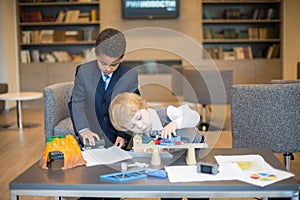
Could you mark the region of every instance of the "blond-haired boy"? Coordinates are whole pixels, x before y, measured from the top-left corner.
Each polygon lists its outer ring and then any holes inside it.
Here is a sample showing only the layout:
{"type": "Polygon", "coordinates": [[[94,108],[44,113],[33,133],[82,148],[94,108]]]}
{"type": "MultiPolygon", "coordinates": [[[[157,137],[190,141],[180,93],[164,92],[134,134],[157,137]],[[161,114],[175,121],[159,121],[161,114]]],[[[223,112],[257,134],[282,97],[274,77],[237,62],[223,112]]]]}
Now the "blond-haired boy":
{"type": "Polygon", "coordinates": [[[162,108],[154,109],[149,107],[145,99],[134,93],[130,93],[126,92],[117,95],[112,101],[109,110],[110,117],[112,124],[117,130],[127,132],[125,131],[130,131],[134,133],[143,134],[149,137],[159,132],[162,138],[172,137],[172,135],[177,135],[177,132],[181,137],[183,142],[188,143],[199,143],[204,142],[204,138],[196,127],[199,122],[200,118],[199,113],[191,109],[186,105],[178,106],[180,107],[169,106],[166,108],[162,108]],[[185,128],[193,129],[193,131],[178,131],[185,128]]]}

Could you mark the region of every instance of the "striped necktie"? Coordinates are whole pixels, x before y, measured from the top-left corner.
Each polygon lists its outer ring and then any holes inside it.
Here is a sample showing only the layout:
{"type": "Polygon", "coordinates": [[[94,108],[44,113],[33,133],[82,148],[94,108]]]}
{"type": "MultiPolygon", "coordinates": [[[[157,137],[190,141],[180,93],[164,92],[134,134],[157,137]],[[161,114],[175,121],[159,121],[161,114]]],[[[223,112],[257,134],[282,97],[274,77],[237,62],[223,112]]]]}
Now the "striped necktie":
{"type": "Polygon", "coordinates": [[[110,76],[106,75],[104,75],[104,89],[106,90],[109,84],[110,78],[110,76]]]}

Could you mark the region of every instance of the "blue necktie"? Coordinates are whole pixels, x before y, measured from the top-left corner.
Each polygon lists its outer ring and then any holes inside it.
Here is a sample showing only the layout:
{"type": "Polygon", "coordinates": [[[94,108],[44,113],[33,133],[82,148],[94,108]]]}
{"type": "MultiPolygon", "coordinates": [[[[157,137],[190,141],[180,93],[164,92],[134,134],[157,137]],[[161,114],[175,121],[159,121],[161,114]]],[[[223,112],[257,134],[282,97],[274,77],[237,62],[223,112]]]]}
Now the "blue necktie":
{"type": "Polygon", "coordinates": [[[109,84],[110,78],[108,75],[104,75],[104,89],[106,90],[109,84]]]}

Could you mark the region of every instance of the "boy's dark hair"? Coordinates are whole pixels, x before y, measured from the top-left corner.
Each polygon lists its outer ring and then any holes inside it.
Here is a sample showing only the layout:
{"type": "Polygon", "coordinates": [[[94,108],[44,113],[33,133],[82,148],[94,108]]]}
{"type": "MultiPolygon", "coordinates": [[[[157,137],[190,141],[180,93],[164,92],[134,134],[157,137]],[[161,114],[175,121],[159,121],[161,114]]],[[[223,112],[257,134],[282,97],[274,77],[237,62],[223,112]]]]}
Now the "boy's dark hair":
{"type": "Polygon", "coordinates": [[[126,48],[126,40],[124,34],[118,30],[111,28],[107,28],[100,32],[96,38],[95,49],[96,56],[102,55],[103,54],[110,57],[115,58],[121,58],[124,56],[126,48]]]}

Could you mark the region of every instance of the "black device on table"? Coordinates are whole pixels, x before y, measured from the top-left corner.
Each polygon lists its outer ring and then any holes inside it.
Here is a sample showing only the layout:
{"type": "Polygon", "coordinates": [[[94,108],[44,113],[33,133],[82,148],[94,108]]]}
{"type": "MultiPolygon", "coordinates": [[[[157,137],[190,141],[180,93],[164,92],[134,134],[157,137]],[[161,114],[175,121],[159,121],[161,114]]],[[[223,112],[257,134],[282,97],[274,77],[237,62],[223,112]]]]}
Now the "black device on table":
{"type": "Polygon", "coordinates": [[[212,174],[213,175],[217,174],[219,172],[218,169],[219,165],[214,163],[202,162],[198,162],[197,165],[197,172],[200,173],[212,174]]]}

